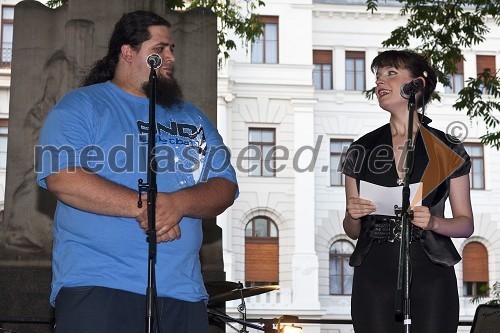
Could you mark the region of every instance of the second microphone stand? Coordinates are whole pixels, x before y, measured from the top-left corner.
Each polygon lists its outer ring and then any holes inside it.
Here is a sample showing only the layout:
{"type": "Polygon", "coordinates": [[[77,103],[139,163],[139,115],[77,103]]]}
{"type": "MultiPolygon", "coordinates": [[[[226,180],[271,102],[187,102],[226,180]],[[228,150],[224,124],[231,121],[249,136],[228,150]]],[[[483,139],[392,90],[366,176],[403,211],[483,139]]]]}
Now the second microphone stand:
{"type": "Polygon", "coordinates": [[[142,179],[139,179],[139,196],[138,207],[141,208],[142,206],[141,194],[145,191],[147,192],[147,201],[148,223],[147,236],[148,246],[148,277],[146,295],[146,317],[147,333],[152,333],[153,329],[154,317],[153,313],[155,308],[154,305],[156,295],[155,267],[157,250],[156,231],[155,227],[156,221],[155,215],[156,209],[157,183],[156,178],[157,166],[155,152],[156,121],[155,116],[156,92],[156,86],[157,76],[154,62],[148,62],[151,69],[149,79],[150,84],[149,107],[148,147],[148,158],[147,181],[145,185],[142,179]]]}
{"type": "Polygon", "coordinates": [[[397,216],[401,216],[402,227],[399,257],[398,278],[395,304],[396,312],[396,316],[403,317],[403,332],[407,333],[411,333],[411,315],[410,296],[411,270],[410,253],[411,231],[411,221],[413,217],[413,213],[410,209],[410,174],[413,164],[413,159],[414,147],[412,138],[414,113],[416,109],[415,100],[415,91],[412,90],[408,100],[408,109],[409,113],[408,120],[408,134],[405,146],[405,151],[406,157],[404,183],[402,194],[402,207],[395,207],[395,212],[397,216]]]}

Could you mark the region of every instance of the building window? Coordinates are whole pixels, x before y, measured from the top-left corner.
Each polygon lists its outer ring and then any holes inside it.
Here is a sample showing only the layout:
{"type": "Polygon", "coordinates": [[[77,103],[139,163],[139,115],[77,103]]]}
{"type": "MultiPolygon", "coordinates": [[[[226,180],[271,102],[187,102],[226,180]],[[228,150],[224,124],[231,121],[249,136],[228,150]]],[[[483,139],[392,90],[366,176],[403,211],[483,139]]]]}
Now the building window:
{"type": "Polygon", "coordinates": [[[313,82],[315,89],[322,90],[332,90],[332,51],[317,50],[313,50],[313,62],[314,66],[313,71],[313,82]]]}
{"type": "Polygon", "coordinates": [[[345,77],[346,75],[346,90],[353,91],[361,91],[365,90],[365,53],[356,51],[347,51],[346,54],[345,71],[346,69],[345,77]]]}
{"type": "Polygon", "coordinates": [[[341,171],[341,166],[344,161],[345,157],[345,153],[352,142],[352,140],[345,140],[331,139],[330,142],[330,186],[341,186],[345,185],[345,177],[341,171]]]}
{"type": "Polygon", "coordinates": [[[463,295],[472,297],[481,296],[487,296],[487,290],[489,278],[488,265],[488,252],[484,245],[478,242],[471,242],[464,247],[463,254],[463,295]]]}
{"type": "Polygon", "coordinates": [[[259,216],[252,219],[247,225],[245,231],[245,287],[268,285],[275,285],[279,284],[279,243],[278,230],[276,225],[270,218],[263,216],[259,216]]]}
{"type": "Polygon", "coordinates": [[[350,295],[352,291],[353,274],[354,268],[349,265],[349,259],[355,247],[350,242],[341,240],[343,241],[337,241],[333,243],[330,249],[330,255],[329,259],[330,267],[329,269],[330,273],[330,295],[350,295]]]}
{"type": "Polygon", "coordinates": [[[445,87],[445,93],[455,93],[455,94],[461,91],[464,87],[464,71],[463,60],[456,64],[455,69],[455,74],[448,74],[447,76],[450,81],[451,85],[451,87],[445,87]]]}
{"type": "Polygon", "coordinates": [[[251,62],[256,63],[277,64],[279,58],[278,45],[279,47],[278,39],[279,17],[275,16],[261,16],[260,19],[263,24],[263,32],[261,36],[252,44],[251,51],[251,62]]]}
{"type": "Polygon", "coordinates": [[[470,185],[470,189],[485,189],[484,164],[484,151],[483,144],[479,143],[464,143],[464,146],[471,159],[470,185]]]}
{"type": "Polygon", "coordinates": [[[276,144],[275,139],[275,129],[253,128],[249,128],[249,146],[248,152],[249,164],[248,168],[250,176],[274,177],[276,168],[275,165],[275,148],[276,144]]]}
{"type": "Polygon", "coordinates": [[[2,36],[1,40],[2,48],[2,57],[1,61],[0,68],[9,68],[11,64],[12,54],[13,30],[14,8],[13,6],[2,6],[2,36]]]}
{"type": "MultiPolygon", "coordinates": [[[[491,76],[495,76],[496,75],[496,71],[495,56],[494,56],[477,55],[477,74],[479,75],[484,73],[488,71],[491,76]]],[[[489,94],[489,92],[485,90],[484,84],[482,87],[482,93],[485,94],[489,94]]]]}

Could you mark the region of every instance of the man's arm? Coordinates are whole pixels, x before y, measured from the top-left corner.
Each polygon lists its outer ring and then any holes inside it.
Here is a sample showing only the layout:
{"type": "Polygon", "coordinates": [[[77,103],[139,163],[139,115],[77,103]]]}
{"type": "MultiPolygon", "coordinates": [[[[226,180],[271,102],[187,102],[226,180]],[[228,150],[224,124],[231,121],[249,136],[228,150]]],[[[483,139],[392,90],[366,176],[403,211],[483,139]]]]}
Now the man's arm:
{"type": "Polygon", "coordinates": [[[137,208],[138,196],[137,192],[130,189],[107,180],[95,174],[77,167],[75,171],[70,172],[66,169],[50,175],[45,179],[47,187],[61,201],[68,205],[81,210],[93,213],[112,216],[129,217],[135,218],[144,210],[146,205],[142,208],[137,208]]]}

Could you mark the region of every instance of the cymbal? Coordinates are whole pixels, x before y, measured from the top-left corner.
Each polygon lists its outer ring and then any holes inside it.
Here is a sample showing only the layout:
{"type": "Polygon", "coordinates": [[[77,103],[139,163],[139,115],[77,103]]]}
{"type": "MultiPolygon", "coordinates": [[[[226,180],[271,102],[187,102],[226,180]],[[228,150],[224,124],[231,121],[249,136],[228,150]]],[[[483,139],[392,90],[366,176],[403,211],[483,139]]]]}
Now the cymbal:
{"type": "Polygon", "coordinates": [[[242,288],[244,286],[240,283],[233,282],[227,281],[211,281],[209,282],[205,282],[204,284],[207,292],[209,296],[209,298],[216,295],[220,294],[225,293],[238,288],[242,288]]]}
{"type": "Polygon", "coordinates": [[[209,296],[208,304],[212,304],[219,303],[242,298],[245,298],[277,290],[280,288],[278,285],[272,285],[268,286],[261,286],[245,288],[238,288],[230,291],[217,294],[213,296],[209,296]]]}

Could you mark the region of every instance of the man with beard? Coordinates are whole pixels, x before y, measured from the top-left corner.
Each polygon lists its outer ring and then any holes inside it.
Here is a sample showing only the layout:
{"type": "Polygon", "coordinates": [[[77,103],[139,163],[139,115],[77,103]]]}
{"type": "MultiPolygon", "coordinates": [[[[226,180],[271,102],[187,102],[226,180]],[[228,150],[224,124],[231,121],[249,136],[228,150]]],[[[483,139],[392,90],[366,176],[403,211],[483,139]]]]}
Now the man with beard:
{"type": "Polygon", "coordinates": [[[144,332],[146,327],[146,299],[148,248],[145,233],[148,226],[147,209],[138,207],[138,179],[146,179],[147,131],[155,130],[158,155],[156,222],[155,228],[157,237],[156,280],[157,293],[155,317],[160,323],[158,332],[208,332],[206,305],[207,296],[202,279],[199,255],[202,239],[201,219],[217,216],[232,204],[237,194],[236,177],[220,135],[204,114],[192,104],[182,101],[180,88],[173,76],[174,44],[168,21],[151,12],[139,11],[125,14],[116,24],[109,42],[108,55],[96,62],[80,88],[69,93],[52,109],[43,126],[40,137],[41,151],[37,179],[40,186],[47,188],[57,196],[58,202],[54,225],[53,274],[51,304],[55,306],[56,332],[144,332]],[[157,69],[158,81],[156,115],[156,124],[148,124],[149,93],[148,82],[150,70],[147,60],[149,54],[158,54],[162,59],[162,66],[157,69]]]}

